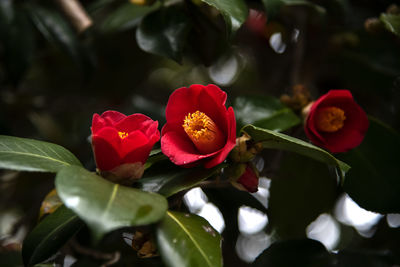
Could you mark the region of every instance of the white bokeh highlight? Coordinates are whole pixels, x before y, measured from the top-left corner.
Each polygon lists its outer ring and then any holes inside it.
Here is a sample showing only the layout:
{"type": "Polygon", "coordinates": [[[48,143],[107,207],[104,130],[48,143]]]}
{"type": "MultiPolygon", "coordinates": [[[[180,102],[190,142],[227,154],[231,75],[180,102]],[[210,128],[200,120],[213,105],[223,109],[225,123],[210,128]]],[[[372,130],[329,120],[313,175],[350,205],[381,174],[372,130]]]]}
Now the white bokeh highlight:
{"type": "Polygon", "coordinates": [[[197,187],[190,190],[185,194],[183,199],[185,204],[188,208],[190,212],[200,216],[207,220],[214,229],[221,233],[222,233],[225,227],[225,223],[222,215],[218,208],[213,204],[209,202],[207,197],[200,187],[197,187]]]}
{"type": "Polygon", "coordinates": [[[238,217],[238,223],[239,229],[242,234],[252,235],[257,233],[264,229],[268,223],[268,218],[266,214],[256,209],[247,206],[243,206],[239,208],[238,217]]]}
{"type": "Polygon", "coordinates": [[[340,227],[338,223],[331,215],[325,213],[322,214],[314,221],[307,227],[306,232],[308,238],[316,240],[322,243],[329,250],[334,250],[339,241],[340,237],[340,227]]]}
{"type": "Polygon", "coordinates": [[[370,237],[375,233],[374,227],[384,215],[368,211],[362,208],[356,203],[345,193],[338,201],[335,208],[335,217],[341,222],[347,225],[353,226],[357,230],[359,234],[365,237],[370,237]]]}

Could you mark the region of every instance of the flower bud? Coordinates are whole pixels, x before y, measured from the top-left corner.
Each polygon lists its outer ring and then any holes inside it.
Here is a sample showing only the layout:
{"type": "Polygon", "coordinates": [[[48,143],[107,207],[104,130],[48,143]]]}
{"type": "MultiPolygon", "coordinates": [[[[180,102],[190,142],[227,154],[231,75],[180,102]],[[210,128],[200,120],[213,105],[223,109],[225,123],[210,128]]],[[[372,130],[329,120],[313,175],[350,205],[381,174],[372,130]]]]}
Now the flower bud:
{"type": "Polygon", "coordinates": [[[236,187],[242,190],[249,191],[247,192],[253,193],[258,191],[258,187],[259,177],[258,172],[254,166],[250,163],[249,163],[245,165],[245,170],[243,173],[236,182],[233,182],[236,187]]]}

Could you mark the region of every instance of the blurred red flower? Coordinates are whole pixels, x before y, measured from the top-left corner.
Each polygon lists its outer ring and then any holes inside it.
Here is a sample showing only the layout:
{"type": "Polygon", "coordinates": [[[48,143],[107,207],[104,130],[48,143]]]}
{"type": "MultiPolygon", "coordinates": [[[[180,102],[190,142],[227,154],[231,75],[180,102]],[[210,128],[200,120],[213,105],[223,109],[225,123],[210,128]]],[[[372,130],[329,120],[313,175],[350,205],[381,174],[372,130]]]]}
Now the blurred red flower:
{"type": "Polygon", "coordinates": [[[245,27],[255,34],[256,34],[262,37],[266,37],[267,29],[266,30],[267,18],[265,12],[260,11],[255,9],[249,9],[249,11],[247,19],[245,22],[245,27]]]}
{"type": "Polygon", "coordinates": [[[188,88],[183,87],[176,90],[170,96],[166,109],[166,116],[167,122],[162,130],[161,145],[162,152],[175,164],[188,167],[203,163],[206,168],[210,168],[224,161],[229,153],[235,145],[236,141],[236,124],[233,107],[226,108],[225,104],[227,96],[221,89],[214,85],[193,85],[188,88]]]}
{"type": "Polygon", "coordinates": [[[345,152],[360,145],[364,137],[369,125],[369,121],[365,112],[354,100],[350,91],[346,90],[330,90],[328,93],[322,96],[316,101],[312,105],[306,118],[305,125],[305,131],[309,139],[316,145],[326,149],[333,153],[345,152]]]}
{"type": "Polygon", "coordinates": [[[153,146],[160,138],[160,134],[158,129],[158,122],[152,120],[148,117],[142,114],[135,114],[127,116],[116,111],[105,111],[102,115],[94,114],[93,117],[91,130],[92,132],[92,147],[94,152],[97,168],[102,171],[109,171],[123,164],[140,162],[141,164],[145,163],[153,146]]]}
{"type": "Polygon", "coordinates": [[[247,165],[245,171],[240,177],[237,181],[237,183],[241,184],[248,192],[253,193],[258,191],[258,186],[259,180],[258,176],[251,166],[247,165]]]}

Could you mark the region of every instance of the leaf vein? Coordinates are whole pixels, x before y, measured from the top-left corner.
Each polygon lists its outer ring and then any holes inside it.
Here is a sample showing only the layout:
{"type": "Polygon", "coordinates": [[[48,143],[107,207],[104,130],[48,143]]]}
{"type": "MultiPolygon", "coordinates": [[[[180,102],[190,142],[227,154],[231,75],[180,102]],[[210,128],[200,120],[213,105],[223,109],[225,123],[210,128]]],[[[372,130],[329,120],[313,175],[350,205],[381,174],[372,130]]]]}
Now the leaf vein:
{"type": "Polygon", "coordinates": [[[213,266],[212,265],[204,251],[203,251],[201,247],[196,241],[192,235],[190,233],[186,227],[181,223],[179,221],[173,214],[168,211],[167,210],[167,214],[180,226],[189,237],[205,259],[208,265],[211,266],[213,266]]]}
{"type": "Polygon", "coordinates": [[[53,161],[61,163],[61,164],[69,166],[70,164],[66,162],[53,158],[52,158],[49,156],[45,156],[37,154],[30,153],[24,152],[15,151],[9,150],[11,151],[0,151],[0,153],[6,153],[20,155],[30,156],[33,157],[42,158],[53,161]]]}

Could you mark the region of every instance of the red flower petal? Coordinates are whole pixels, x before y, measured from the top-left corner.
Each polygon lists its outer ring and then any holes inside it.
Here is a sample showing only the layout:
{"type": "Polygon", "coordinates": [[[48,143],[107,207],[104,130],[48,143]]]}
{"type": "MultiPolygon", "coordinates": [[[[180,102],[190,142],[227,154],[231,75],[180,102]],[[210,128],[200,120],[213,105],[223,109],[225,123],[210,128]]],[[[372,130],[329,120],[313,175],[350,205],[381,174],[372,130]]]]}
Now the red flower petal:
{"type": "Polygon", "coordinates": [[[152,120],[148,117],[142,114],[134,114],[129,116],[128,116],[121,120],[117,123],[115,124],[115,128],[119,131],[129,133],[136,130],[139,130],[145,133],[149,134],[154,132],[154,125],[156,129],[159,123],[152,120]]]}
{"type": "Polygon", "coordinates": [[[136,129],[136,131],[129,133],[128,137],[122,140],[122,151],[124,152],[123,159],[123,163],[133,163],[138,162],[145,163],[154,144],[140,131],[136,129]]]}
{"type": "Polygon", "coordinates": [[[177,122],[182,124],[185,117],[189,112],[192,113],[198,110],[198,97],[201,91],[202,91],[202,87],[192,86],[188,88],[181,88],[176,90],[170,95],[166,109],[166,118],[168,123],[177,123],[177,122]]]}
{"type": "Polygon", "coordinates": [[[232,107],[229,107],[227,114],[228,130],[228,134],[227,141],[225,145],[219,152],[216,156],[209,161],[205,163],[205,168],[210,168],[215,166],[224,161],[232,149],[235,147],[236,143],[236,122],[233,109],[232,107]]]}
{"type": "Polygon", "coordinates": [[[111,127],[119,121],[127,117],[123,114],[116,111],[106,111],[101,115],[95,114],[93,115],[92,124],[92,133],[96,133],[98,131],[102,128],[107,126],[111,126],[111,127]]]}
{"type": "MultiPolygon", "coordinates": [[[[226,94],[222,95],[217,91],[215,91],[215,86],[203,90],[200,94],[198,99],[199,105],[199,111],[203,112],[213,120],[220,129],[227,135],[227,113],[225,105],[226,98],[226,94]]],[[[217,89],[222,92],[219,88],[217,89]]]]}
{"type": "Polygon", "coordinates": [[[218,153],[219,151],[214,152],[209,154],[200,154],[196,148],[193,143],[184,131],[182,126],[179,124],[167,124],[163,127],[162,132],[161,145],[163,153],[169,157],[171,161],[177,165],[187,165],[205,158],[210,157],[218,153]]]}
{"type": "Polygon", "coordinates": [[[118,152],[118,149],[120,145],[120,138],[117,131],[114,128],[108,127],[102,129],[96,134],[92,136],[92,145],[94,152],[96,164],[99,169],[107,171],[112,169],[119,165],[121,161],[121,158],[118,152]]]}
{"type": "Polygon", "coordinates": [[[122,158],[123,157],[129,153],[136,150],[137,149],[144,146],[148,146],[149,142],[149,139],[139,130],[135,130],[137,131],[129,132],[129,135],[125,138],[121,140],[120,154],[122,158]]]}
{"type": "Polygon", "coordinates": [[[115,124],[126,117],[127,116],[121,113],[116,111],[110,111],[112,110],[108,111],[107,111],[102,114],[101,117],[111,125],[113,125],[115,124]]]}

